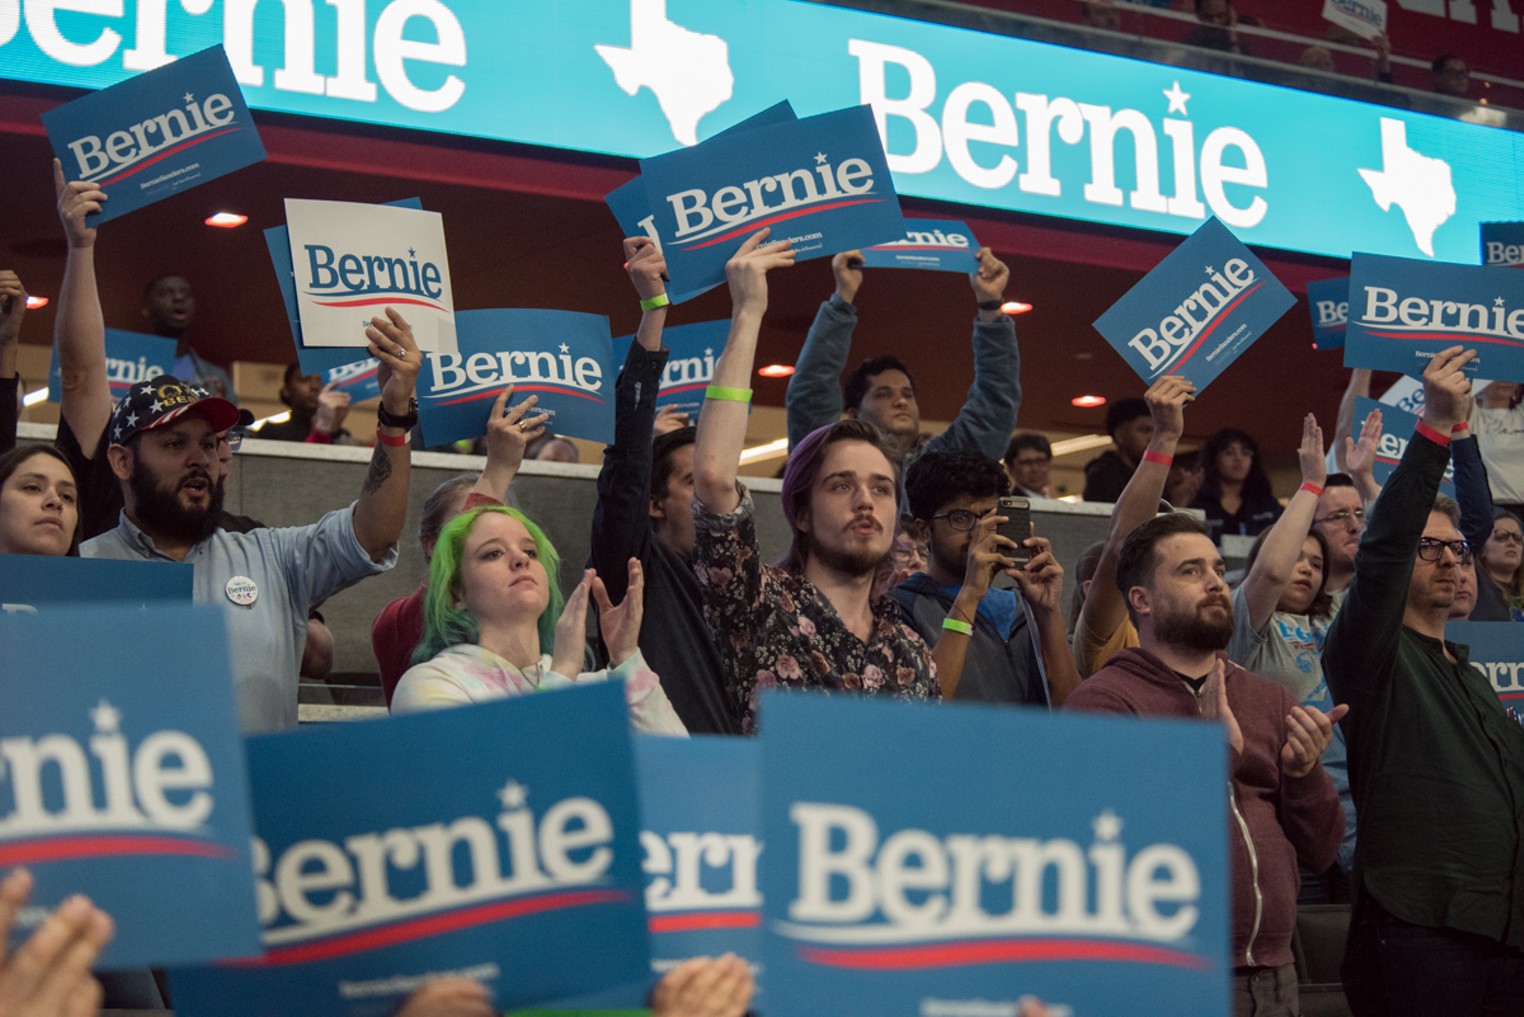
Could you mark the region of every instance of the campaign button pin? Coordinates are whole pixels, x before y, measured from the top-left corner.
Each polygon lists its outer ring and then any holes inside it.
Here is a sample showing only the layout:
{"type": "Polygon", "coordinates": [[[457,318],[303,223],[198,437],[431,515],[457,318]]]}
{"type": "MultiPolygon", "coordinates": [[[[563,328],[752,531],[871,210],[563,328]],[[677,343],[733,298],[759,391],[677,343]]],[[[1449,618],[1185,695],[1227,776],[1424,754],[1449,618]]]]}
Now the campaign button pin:
{"type": "Polygon", "coordinates": [[[259,591],[256,583],[250,578],[243,576],[235,576],[228,581],[225,587],[225,591],[229,600],[235,604],[242,606],[250,606],[256,601],[259,591]]]}

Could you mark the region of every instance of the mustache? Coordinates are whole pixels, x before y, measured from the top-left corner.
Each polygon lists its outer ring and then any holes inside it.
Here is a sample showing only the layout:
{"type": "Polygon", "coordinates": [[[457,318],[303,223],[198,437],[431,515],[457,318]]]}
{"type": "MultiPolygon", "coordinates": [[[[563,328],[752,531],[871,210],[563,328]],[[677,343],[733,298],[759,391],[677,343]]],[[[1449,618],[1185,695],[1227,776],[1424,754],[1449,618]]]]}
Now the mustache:
{"type": "Polygon", "coordinates": [[[1210,606],[1220,606],[1231,611],[1231,601],[1227,596],[1219,595],[1215,595],[1207,598],[1201,602],[1200,607],[1203,608],[1210,606]]]}

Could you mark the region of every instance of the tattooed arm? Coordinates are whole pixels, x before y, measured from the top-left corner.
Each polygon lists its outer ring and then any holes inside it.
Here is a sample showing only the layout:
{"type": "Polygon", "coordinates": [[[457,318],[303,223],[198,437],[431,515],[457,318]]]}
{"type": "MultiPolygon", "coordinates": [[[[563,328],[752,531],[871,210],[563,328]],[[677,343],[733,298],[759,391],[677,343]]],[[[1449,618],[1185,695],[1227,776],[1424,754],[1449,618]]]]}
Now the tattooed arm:
{"type": "MultiPolygon", "coordinates": [[[[406,441],[407,432],[401,428],[381,427],[378,431],[378,439],[354,514],[354,530],[357,540],[374,561],[381,561],[400,538],[406,517],[410,474],[410,451],[406,441]],[[387,444],[388,439],[405,439],[398,445],[387,444]]],[[[386,317],[376,316],[368,333],[370,354],[379,360],[378,379],[382,388],[382,403],[388,412],[399,417],[408,413],[421,363],[421,356],[407,322],[394,309],[386,308],[386,317]]]]}

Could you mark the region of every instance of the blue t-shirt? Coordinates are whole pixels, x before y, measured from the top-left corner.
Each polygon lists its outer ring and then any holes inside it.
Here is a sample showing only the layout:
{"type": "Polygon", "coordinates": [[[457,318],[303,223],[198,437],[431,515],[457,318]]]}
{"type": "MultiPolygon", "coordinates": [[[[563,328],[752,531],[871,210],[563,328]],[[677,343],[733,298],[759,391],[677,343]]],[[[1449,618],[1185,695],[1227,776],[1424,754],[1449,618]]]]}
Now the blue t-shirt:
{"type": "MultiPolygon", "coordinates": [[[[1016,591],[1007,589],[989,589],[980,603],[977,613],[995,627],[1002,639],[1008,640],[1014,628],[1017,615],[1021,608],[1017,598],[1016,591]]],[[[938,584],[940,592],[949,597],[955,599],[962,584],[938,584]]]]}

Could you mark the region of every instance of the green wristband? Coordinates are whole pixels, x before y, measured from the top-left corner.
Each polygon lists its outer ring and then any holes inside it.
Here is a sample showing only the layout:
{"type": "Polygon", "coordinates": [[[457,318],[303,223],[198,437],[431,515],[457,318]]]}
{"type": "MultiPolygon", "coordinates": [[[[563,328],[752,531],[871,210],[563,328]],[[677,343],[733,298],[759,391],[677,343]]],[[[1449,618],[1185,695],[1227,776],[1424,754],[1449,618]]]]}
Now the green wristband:
{"type": "Polygon", "coordinates": [[[710,385],[706,389],[704,397],[708,400],[732,401],[749,404],[752,398],[752,389],[710,385]]]}
{"type": "Polygon", "coordinates": [[[643,312],[647,312],[670,305],[670,299],[666,293],[662,293],[648,299],[644,299],[640,301],[640,306],[643,312]]]}
{"type": "Polygon", "coordinates": [[[974,630],[972,625],[949,616],[942,621],[942,629],[950,631],[960,633],[966,636],[971,636],[974,630]]]}

